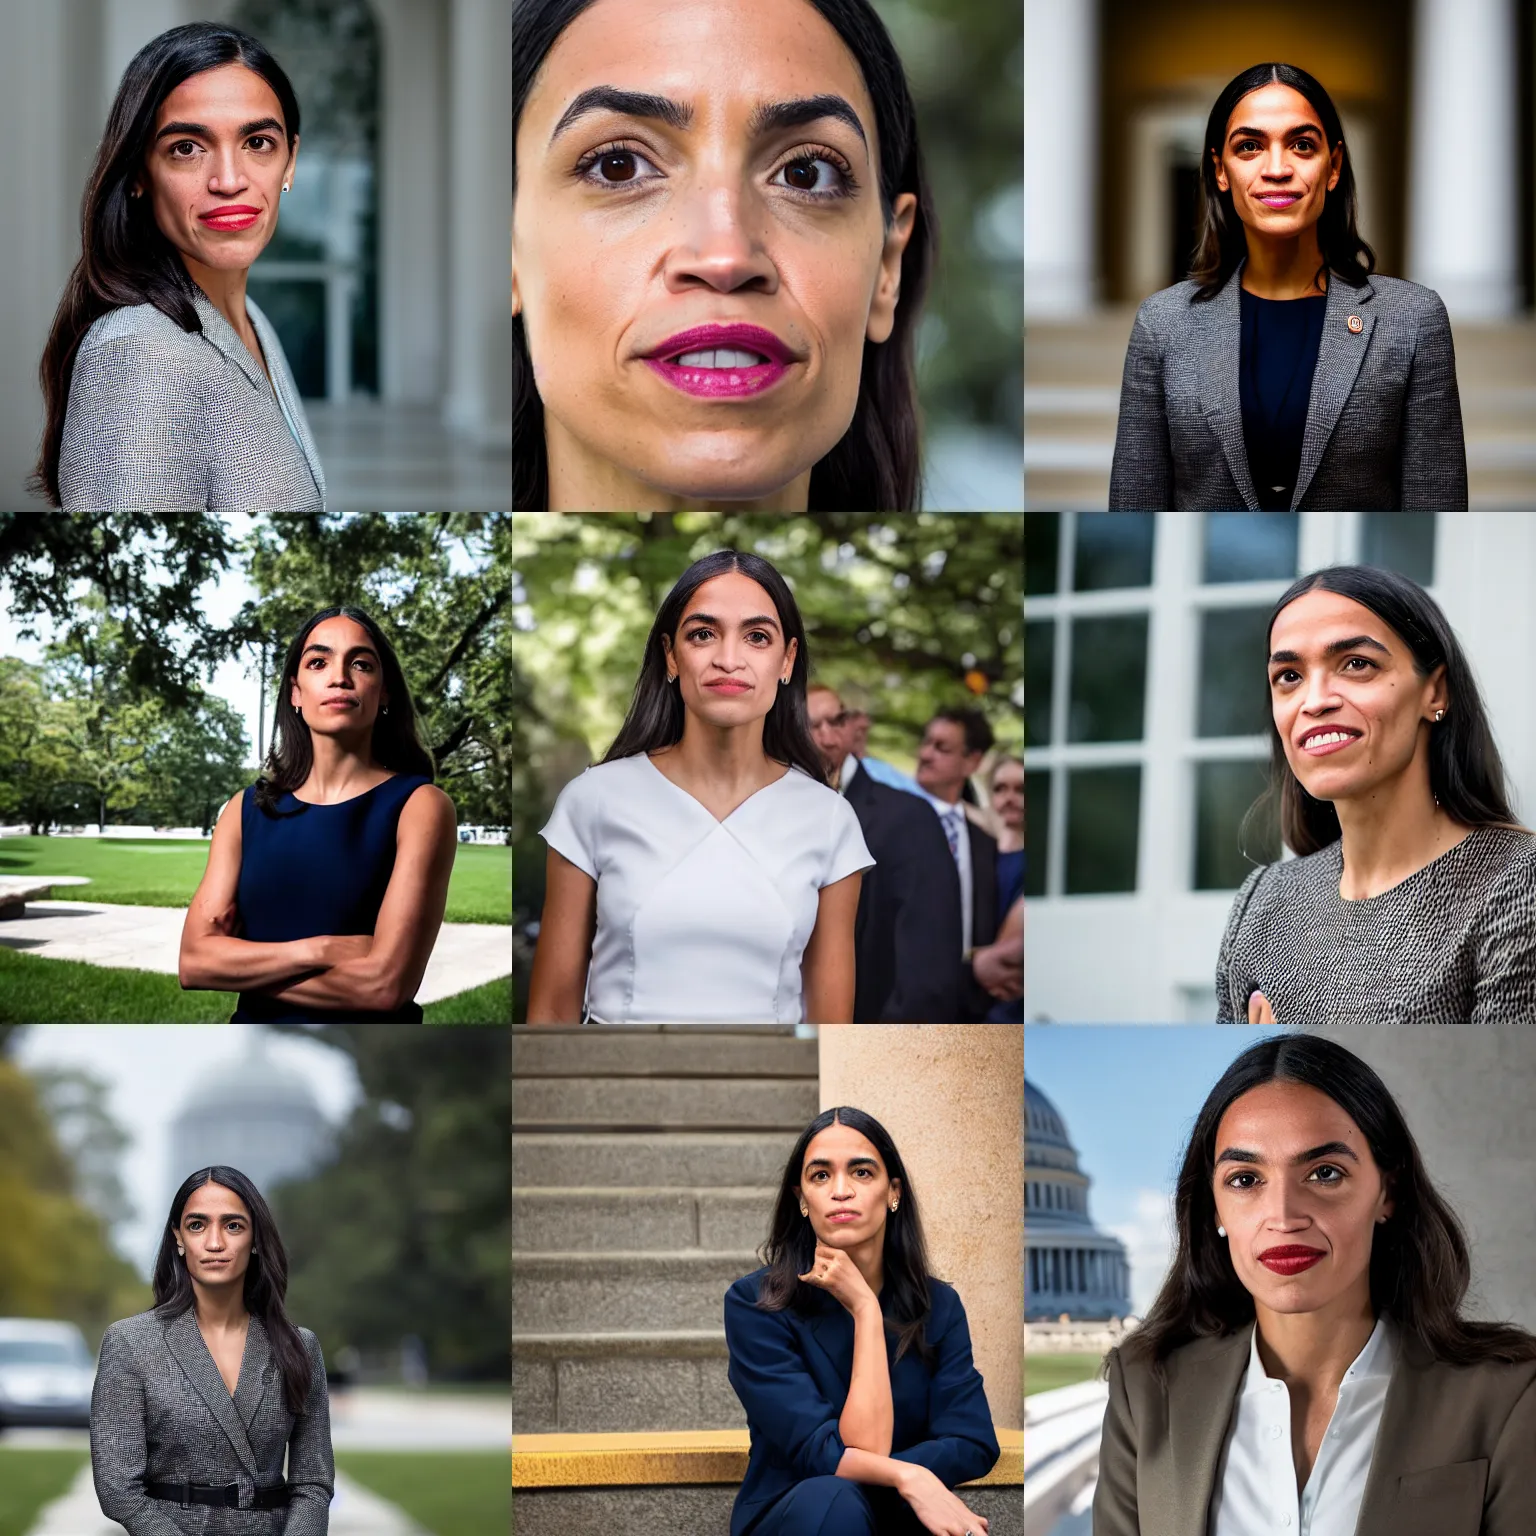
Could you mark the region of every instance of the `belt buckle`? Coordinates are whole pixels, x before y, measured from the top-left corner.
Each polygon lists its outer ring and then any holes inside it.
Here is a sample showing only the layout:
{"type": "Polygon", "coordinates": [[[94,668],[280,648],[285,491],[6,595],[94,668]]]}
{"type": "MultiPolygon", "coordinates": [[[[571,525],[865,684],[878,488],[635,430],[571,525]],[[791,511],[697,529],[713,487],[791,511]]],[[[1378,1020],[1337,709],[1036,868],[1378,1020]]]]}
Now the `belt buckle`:
{"type": "Polygon", "coordinates": [[[191,1501],[192,1481],[189,1479],[183,1481],[181,1485],[182,1489],[182,1499],[179,1507],[183,1509],[190,1509],[191,1505],[191,1501]]]}

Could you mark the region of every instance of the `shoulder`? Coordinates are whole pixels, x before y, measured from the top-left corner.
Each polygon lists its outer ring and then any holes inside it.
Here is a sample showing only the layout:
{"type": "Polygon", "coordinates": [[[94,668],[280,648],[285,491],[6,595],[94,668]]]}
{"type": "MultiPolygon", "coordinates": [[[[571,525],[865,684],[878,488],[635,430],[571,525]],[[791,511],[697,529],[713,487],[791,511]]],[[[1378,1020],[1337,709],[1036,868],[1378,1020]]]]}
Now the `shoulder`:
{"type": "Polygon", "coordinates": [[[1449,324],[1446,308],[1438,293],[1429,287],[1403,279],[1372,275],[1369,281],[1373,294],[1372,302],[1380,321],[1390,324],[1431,327],[1449,324]]]}
{"type": "Polygon", "coordinates": [[[739,1312],[743,1309],[755,1315],[762,1316],[770,1315],[759,1311],[757,1304],[761,1284],[768,1271],[767,1267],[763,1266],[733,1282],[726,1292],[726,1307],[728,1312],[735,1310],[739,1312]]]}
{"type": "Polygon", "coordinates": [[[314,1360],[318,1361],[323,1359],[323,1351],[318,1337],[312,1330],[296,1325],[296,1331],[308,1355],[314,1360]]]}
{"type": "Polygon", "coordinates": [[[931,1276],[928,1281],[930,1302],[930,1318],[933,1329],[937,1332],[946,1330],[958,1322],[966,1322],[966,1314],[963,1302],[956,1288],[947,1282],[931,1276]]]}
{"type": "Polygon", "coordinates": [[[818,808],[836,816],[836,807],[841,807],[853,816],[852,809],[840,794],[823,781],[814,778],[802,769],[791,766],[786,774],[777,782],[776,787],[784,798],[792,799],[808,808],[818,808]]]}
{"type": "Polygon", "coordinates": [[[1144,299],[1138,308],[1136,318],[1137,324],[1159,336],[1165,336],[1182,329],[1188,322],[1195,296],[1200,286],[1191,280],[1185,280],[1156,292],[1144,299]]]}
{"type": "Polygon", "coordinates": [[[444,825],[456,830],[456,807],[451,797],[435,783],[427,781],[408,789],[402,804],[401,825],[412,824],[438,830],[444,825]]]}
{"type": "Polygon", "coordinates": [[[102,1340],[102,1350],[105,1351],[109,1343],[131,1348],[158,1340],[163,1335],[165,1324],[157,1313],[152,1310],[113,1322],[105,1331],[102,1340]]]}
{"type": "Polygon", "coordinates": [[[202,348],[201,333],[185,331],[169,316],[151,303],[115,308],[101,316],[91,325],[82,339],[79,351],[81,357],[107,351],[130,356],[134,354],[159,358],[173,353],[179,358],[198,356],[202,348]]]}
{"type": "Polygon", "coordinates": [[[1477,827],[1457,848],[1465,865],[1485,882],[1507,895],[1519,893],[1536,894],[1536,834],[1519,829],[1496,826],[1477,827]]]}

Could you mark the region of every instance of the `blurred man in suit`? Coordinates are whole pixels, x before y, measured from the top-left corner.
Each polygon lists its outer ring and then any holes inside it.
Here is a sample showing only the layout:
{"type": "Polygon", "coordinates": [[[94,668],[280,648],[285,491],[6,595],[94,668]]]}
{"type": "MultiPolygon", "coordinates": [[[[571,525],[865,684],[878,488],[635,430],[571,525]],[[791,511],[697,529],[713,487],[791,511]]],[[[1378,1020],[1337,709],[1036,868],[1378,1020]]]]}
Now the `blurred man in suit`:
{"type": "Polygon", "coordinates": [[[856,988],[853,1017],[855,1022],[954,1022],[962,1018],[961,909],[959,880],[941,828],[919,799],[874,781],[851,751],[849,717],[835,691],[823,685],[812,685],[806,698],[811,727],[831,785],[842,793],[858,817],[864,838],[877,863],[864,875],[856,921],[856,988]]]}

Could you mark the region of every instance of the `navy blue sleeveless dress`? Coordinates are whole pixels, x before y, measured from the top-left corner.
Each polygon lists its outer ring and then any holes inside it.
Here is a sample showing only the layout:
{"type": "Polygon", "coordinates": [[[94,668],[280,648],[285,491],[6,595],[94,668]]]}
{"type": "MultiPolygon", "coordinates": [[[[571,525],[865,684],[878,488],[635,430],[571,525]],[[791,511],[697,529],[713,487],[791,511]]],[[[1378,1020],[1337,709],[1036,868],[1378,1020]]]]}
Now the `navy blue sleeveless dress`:
{"type": "MultiPolygon", "coordinates": [[[[257,942],[285,942],[322,935],[372,934],[395,863],[397,823],[403,806],[414,790],[431,781],[425,776],[398,774],[362,794],[333,805],[310,804],[286,793],[276,802],[275,813],[264,812],[256,803],[254,786],[245,789],[242,801],[242,855],[236,899],[245,939],[257,942]]],[[[421,1007],[412,1001],[392,1013],[334,1009],[284,1002],[263,993],[243,992],[231,1022],[288,1022],[321,1021],[422,1022],[421,1007]]]]}

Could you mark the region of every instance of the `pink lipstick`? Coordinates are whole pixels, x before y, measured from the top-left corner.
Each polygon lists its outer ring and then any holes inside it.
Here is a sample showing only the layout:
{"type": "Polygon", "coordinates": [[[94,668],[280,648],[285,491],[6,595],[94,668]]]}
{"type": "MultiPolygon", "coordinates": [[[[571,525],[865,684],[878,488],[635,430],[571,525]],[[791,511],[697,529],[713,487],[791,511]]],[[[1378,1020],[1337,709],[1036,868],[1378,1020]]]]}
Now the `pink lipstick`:
{"type": "Polygon", "coordinates": [[[1312,1267],[1325,1256],[1321,1251],[1298,1245],[1277,1247],[1267,1250],[1259,1256],[1260,1262],[1273,1272],[1285,1276],[1295,1276],[1312,1267]]]}
{"type": "Polygon", "coordinates": [[[671,336],[642,359],[663,381],[697,398],[739,399],[759,395],[780,381],[796,359],[790,348],[771,331],[749,324],[703,325],[671,336]]]}

